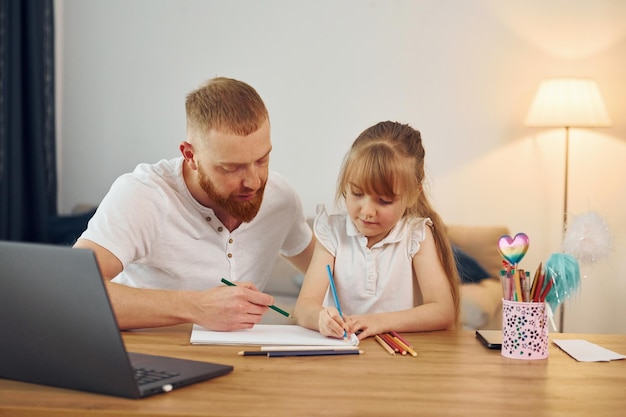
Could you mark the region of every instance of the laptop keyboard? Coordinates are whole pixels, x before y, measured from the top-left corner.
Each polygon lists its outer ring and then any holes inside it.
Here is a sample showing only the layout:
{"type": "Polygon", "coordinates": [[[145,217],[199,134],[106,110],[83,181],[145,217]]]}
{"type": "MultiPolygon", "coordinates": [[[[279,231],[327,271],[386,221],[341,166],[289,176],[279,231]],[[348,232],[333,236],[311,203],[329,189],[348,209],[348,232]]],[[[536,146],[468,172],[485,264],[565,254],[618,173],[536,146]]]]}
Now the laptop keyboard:
{"type": "Polygon", "coordinates": [[[158,371],[153,369],[143,368],[134,368],[135,378],[139,385],[142,385],[158,381],[177,376],[180,374],[175,372],[162,371],[158,371]]]}

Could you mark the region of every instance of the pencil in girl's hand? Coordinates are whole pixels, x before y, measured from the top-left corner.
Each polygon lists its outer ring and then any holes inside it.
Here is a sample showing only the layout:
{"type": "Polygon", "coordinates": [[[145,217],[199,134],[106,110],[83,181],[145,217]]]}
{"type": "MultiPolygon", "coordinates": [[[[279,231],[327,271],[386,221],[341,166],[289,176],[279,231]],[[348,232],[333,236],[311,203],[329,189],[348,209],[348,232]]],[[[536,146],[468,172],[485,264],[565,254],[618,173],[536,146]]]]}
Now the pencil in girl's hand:
{"type": "MultiPolygon", "coordinates": [[[[343,321],[343,316],[338,297],[331,268],[330,265],[327,265],[327,272],[330,284],[331,292],[337,309],[343,321]]],[[[348,337],[346,330],[344,328],[344,339],[347,339],[348,337]]]]}

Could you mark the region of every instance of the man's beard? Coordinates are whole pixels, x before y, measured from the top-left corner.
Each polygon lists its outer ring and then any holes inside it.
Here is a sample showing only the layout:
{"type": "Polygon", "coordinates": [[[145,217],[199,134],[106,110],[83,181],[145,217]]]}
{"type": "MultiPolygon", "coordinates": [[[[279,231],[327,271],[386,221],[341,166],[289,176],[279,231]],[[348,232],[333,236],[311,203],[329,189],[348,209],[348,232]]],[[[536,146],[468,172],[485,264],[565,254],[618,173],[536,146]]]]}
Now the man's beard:
{"type": "Polygon", "coordinates": [[[266,180],[256,192],[255,196],[250,201],[237,201],[233,194],[225,196],[220,194],[209,178],[200,169],[199,174],[199,179],[200,185],[212,202],[230,215],[239,220],[247,223],[253,220],[260,209],[262,203],[266,182],[266,180]]]}

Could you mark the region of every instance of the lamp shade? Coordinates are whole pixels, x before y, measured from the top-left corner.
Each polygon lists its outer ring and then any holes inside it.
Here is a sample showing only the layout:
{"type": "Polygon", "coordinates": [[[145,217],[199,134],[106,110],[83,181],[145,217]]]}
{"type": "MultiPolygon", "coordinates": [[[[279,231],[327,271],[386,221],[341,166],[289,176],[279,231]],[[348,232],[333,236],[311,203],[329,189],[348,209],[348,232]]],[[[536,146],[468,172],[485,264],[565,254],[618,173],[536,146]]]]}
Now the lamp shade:
{"type": "Polygon", "coordinates": [[[610,126],[611,122],[599,90],[595,81],[591,79],[579,78],[555,78],[542,80],[526,119],[526,126],[545,127],[595,127],[610,126]]]}

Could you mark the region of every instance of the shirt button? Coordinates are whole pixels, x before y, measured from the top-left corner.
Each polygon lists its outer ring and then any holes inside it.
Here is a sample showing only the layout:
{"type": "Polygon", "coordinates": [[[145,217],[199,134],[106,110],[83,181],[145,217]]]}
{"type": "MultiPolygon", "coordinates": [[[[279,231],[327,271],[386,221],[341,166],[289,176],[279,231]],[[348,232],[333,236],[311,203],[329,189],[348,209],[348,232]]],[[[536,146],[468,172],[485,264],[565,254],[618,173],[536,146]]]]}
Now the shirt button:
{"type": "Polygon", "coordinates": [[[219,226],[221,227],[218,227],[218,232],[222,232],[223,231],[223,227],[219,226]]]}
{"type": "Polygon", "coordinates": [[[233,239],[231,237],[228,242],[230,243],[228,244],[232,244],[233,243],[233,239]]]}
{"type": "Polygon", "coordinates": [[[233,254],[232,256],[232,253],[228,253],[227,256],[228,258],[232,258],[233,254]]]}
{"type": "Polygon", "coordinates": [[[209,222],[213,219],[209,216],[208,216],[204,218],[206,219],[205,220],[209,222]]]}

